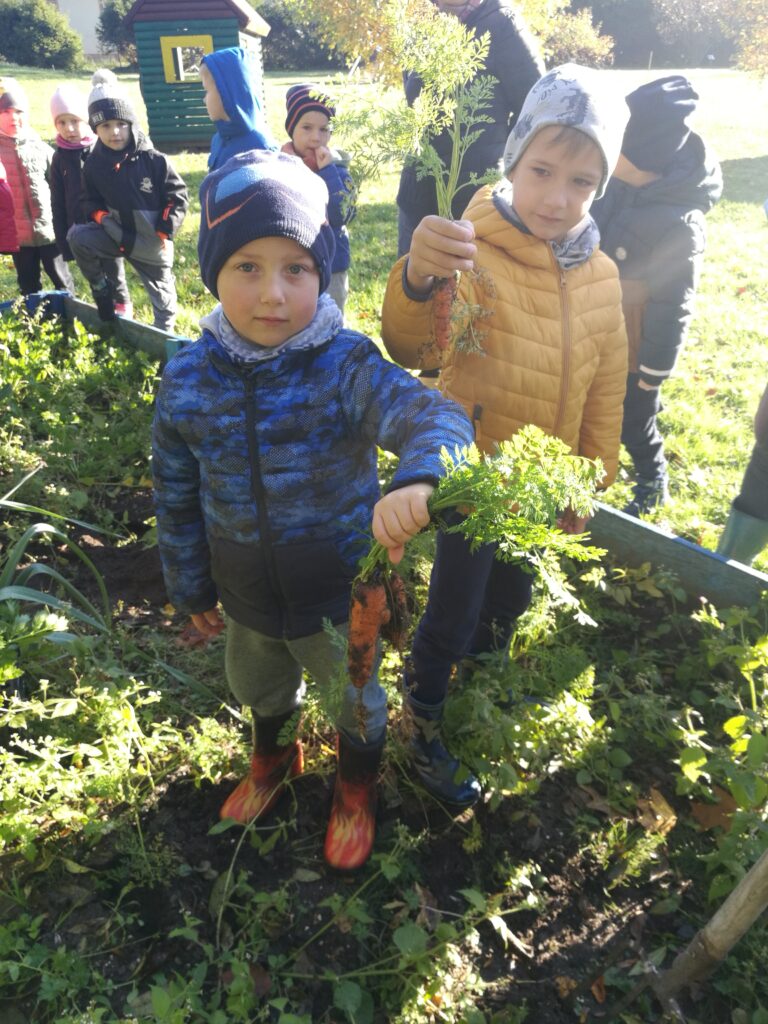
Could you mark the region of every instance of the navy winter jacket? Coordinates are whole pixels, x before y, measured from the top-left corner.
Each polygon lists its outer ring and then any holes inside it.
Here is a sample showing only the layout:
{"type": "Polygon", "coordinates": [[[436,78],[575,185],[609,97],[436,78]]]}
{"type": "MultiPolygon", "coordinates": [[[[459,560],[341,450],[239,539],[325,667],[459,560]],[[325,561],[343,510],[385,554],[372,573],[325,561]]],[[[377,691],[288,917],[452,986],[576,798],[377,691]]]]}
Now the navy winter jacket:
{"type": "Polygon", "coordinates": [[[74,258],[66,238],[69,228],[76,223],[85,223],[87,219],[83,210],[83,192],[82,173],[85,162],[93,147],[92,145],[74,149],[56,147],[52,160],[50,182],[54,233],[59,250],[65,260],[72,261],[74,258]]]}
{"type": "Polygon", "coordinates": [[[271,637],[297,638],[320,631],[324,617],[337,624],[347,619],[350,588],[359,558],[368,551],[373,506],[379,497],[376,445],[401,456],[390,490],[419,481],[436,482],[442,473],[440,451],[443,444],[450,450],[472,442],[472,428],[462,409],[384,358],[366,336],[345,329],[312,349],[289,349],[270,360],[245,365],[235,360],[207,329],[199,341],[181,350],[166,366],[157,399],[153,436],[153,463],[159,542],[169,598],[176,608],[191,615],[211,609],[218,599],[232,619],[271,637]]]}
{"type": "Polygon", "coordinates": [[[109,213],[99,224],[118,246],[122,255],[153,264],[170,265],[173,261],[173,247],[164,245],[157,232],[173,239],[181,226],[188,207],[188,195],[185,183],[175,170],[167,156],[151,147],[146,137],[133,125],[131,140],[125,150],[116,152],[108,148],[98,139],[83,167],[83,211],[86,221],[92,220],[95,212],[105,209],[109,213]]]}
{"type": "Polygon", "coordinates": [[[333,150],[334,156],[333,162],[316,172],[324,181],[329,191],[328,220],[333,232],[336,245],[331,269],[334,274],[348,269],[351,261],[349,236],[346,226],[355,216],[354,193],[354,184],[348,169],[348,157],[342,152],[333,150]]]}
{"type": "MultiPolygon", "coordinates": [[[[463,160],[459,181],[464,184],[469,182],[471,174],[482,175],[496,167],[500,161],[507,138],[530,88],[544,73],[545,68],[534,39],[509,0],[486,0],[464,19],[465,27],[479,38],[489,33],[490,43],[483,73],[495,79],[491,99],[484,112],[491,120],[479,126],[480,136],[469,148],[463,160]]],[[[415,221],[438,212],[434,180],[431,176],[418,179],[416,164],[408,161],[402,170],[396,205],[415,221]]],[[[444,167],[450,164],[452,143],[447,128],[431,141],[444,167]]],[[[412,106],[421,91],[422,83],[418,76],[411,72],[405,75],[404,84],[407,103],[412,106]]],[[[459,219],[476,190],[476,186],[462,188],[454,198],[453,217],[459,219]]]]}
{"type": "Polygon", "coordinates": [[[664,176],[640,188],[611,177],[605,194],[590,210],[600,230],[601,249],[615,261],[620,273],[625,317],[629,342],[629,370],[639,374],[646,383],[657,386],[670,375],[683,344],[692,317],[706,242],[705,215],[723,193],[721,167],[697,134],[691,134],[672,167],[664,176]]]}

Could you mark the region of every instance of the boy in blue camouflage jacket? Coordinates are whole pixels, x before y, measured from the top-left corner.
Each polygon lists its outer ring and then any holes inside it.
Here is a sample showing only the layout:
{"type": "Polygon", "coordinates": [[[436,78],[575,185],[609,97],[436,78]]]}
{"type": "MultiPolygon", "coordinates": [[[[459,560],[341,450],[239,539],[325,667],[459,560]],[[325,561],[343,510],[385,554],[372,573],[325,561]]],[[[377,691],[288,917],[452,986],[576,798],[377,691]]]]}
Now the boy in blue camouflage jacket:
{"type": "MultiPolygon", "coordinates": [[[[166,366],[158,395],[153,437],[153,460],[159,541],[169,599],[205,634],[214,635],[224,627],[217,605],[226,611],[226,672],[233,694],[253,711],[255,745],[250,772],[225,802],[221,814],[245,823],[269,812],[287,779],[301,772],[302,756],[299,741],[285,742],[284,728],[302,702],[304,669],[323,687],[339,672],[340,653],[322,628],[326,618],[343,631],[347,620],[351,583],[372,532],[398,562],[405,542],[429,522],[427,500],[442,471],[440,451],[472,442],[472,427],[461,409],[386,360],[367,337],[343,328],[340,311],[326,293],[333,259],[333,233],[327,221],[328,188],[300,160],[287,154],[252,151],[236,156],[203,180],[198,250],[202,280],[221,304],[202,320],[203,338],[180,351],[166,366]],[[379,496],[376,445],[400,455],[398,468],[385,496],[379,496]]],[[[334,801],[324,847],[330,866],[351,870],[366,861],[374,839],[375,787],[386,727],[386,698],[375,672],[362,691],[365,724],[355,714],[357,691],[348,685],[337,724],[339,760],[334,801]]]]}

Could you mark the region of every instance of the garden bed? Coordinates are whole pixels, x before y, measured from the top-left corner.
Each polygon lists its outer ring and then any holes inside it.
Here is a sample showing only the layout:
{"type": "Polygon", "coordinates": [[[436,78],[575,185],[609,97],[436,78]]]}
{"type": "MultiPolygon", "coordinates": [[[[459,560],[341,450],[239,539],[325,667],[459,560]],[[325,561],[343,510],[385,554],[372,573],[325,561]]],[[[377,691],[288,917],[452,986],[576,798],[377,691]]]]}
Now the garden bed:
{"type": "MultiPolygon", "coordinates": [[[[306,707],[307,772],[293,784],[272,820],[254,829],[220,828],[217,809],[247,764],[248,724],[228,702],[221,639],[204,644],[166,603],[153,536],[147,455],[155,365],[79,328],[44,321],[31,330],[6,322],[4,339],[8,416],[0,438],[2,490],[25,481],[12,498],[57,515],[92,567],[56,538],[31,542],[18,561],[54,567],[96,607],[103,581],[115,613],[111,622],[77,620],[63,608],[32,617],[33,605],[4,600],[0,622],[4,699],[0,713],[3,812],[0,818],[0,1016],[7,1024],[121,1022],[371,1021],[564,1022],[604,1019],[656,1021],[660,1012],[647,992],[616,1009],[646,972],[666,965],[766,845],[765,691],[768,606],[718,611],[686,595],[677,577],[652,565],[570,567],[570,579],[593,626],[541,597],[521,625],[509,665],[485,665],[468,684],[453,689],[446,719],[451,742],[483,780],[485,798],[476,809],[454,817],[412,783],[400,708],[400,654],[387,651],[383,674],[390,698],[390,724],[375,856],[357,876],[330,873],[320,857],[335,764],[328,718],[312,696],[306,707]]],[[[762,1024],[768,997],[764,976],[765,931],[757,926],[704,991],[682,1007],[688,1021],[762,1024]]],[[[6,506],[6,570],[11,544],[38,515],[6,506]]],[[[428,537],[410,564],[417,601],[430,565],[428,537]]]]}

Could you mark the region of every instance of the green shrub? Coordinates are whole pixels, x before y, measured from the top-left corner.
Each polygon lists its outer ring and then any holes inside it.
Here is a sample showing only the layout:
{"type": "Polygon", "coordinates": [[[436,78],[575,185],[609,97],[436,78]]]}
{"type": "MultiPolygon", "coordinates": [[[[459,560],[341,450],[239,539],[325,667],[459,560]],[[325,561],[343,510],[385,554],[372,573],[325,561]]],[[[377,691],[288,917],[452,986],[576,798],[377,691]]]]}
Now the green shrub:
{"type": "Polygon", "coordinates": [[[267,0],[257,5],[259,13],[270,25],[271,31],[263,42],[264,66],[266,71],[281,70],[301,70],[305,69],[318,70],[338,68],[344,64],[336,58],[319,42],[316,32],[305,24],[301,24],[292,15],[291,10],[277,0],[267,0]]]}
{"type": "Polygon", "coordinates": [[[584,65],[595,67],[609,66],[612,62],[614,39],[600,34],[600,25],[593,24],[590,9],[584,9],[576,13],[557,13],[548,24],[548,32],[543,44],[544,53],[548,68],[572,61],[584,65]]]}
{"type": "Polygon", "coordinates": [[[78,68],[84,61],[81,37],[69,25],[68,21],[49,0],[0,0],[0,37],[3,41],[3,51],[17,63],[37,67],[70,70],[78,68]]]}

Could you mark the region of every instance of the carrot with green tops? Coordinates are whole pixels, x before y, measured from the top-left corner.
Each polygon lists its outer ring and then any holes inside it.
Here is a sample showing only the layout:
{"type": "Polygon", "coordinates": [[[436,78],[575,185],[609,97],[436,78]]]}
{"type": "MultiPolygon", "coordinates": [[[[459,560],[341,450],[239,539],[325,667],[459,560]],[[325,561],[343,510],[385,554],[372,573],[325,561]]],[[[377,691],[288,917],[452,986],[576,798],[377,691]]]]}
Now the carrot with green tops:
{"type": "Polygon", "coordinates": [[[402,577],[397,572],[391,571],[387,574],[385,586],[390,616],[387,622],[382,625],[381,636],[386,640],[397,650],[402,649],[410,622],[410,614],[405,583],[402,577]]]}
{"type": "Polygon", "coordinates": [[[437,278],[434,283],[432,312],[433,316],[433,337],[436,348],[442,352],[450,346],[452,334],[452,315],[454,303],[458,292],[459,273],[455,272],[448,278],[437,278]]]}
{"type": "Polygon", "coordinates": [[[387,600],[387,592],[381,570],[376,569],[368,579],[357,578],[353,584],[351,597],[348,630],[348,672],[352,684],[359,689],[363,688],[371,678],[376,656],[377,645],[381,629],[389,620],[391,615],[387,600]]]}

